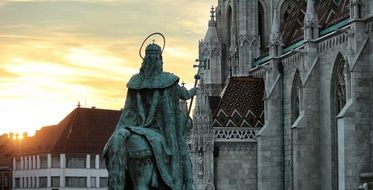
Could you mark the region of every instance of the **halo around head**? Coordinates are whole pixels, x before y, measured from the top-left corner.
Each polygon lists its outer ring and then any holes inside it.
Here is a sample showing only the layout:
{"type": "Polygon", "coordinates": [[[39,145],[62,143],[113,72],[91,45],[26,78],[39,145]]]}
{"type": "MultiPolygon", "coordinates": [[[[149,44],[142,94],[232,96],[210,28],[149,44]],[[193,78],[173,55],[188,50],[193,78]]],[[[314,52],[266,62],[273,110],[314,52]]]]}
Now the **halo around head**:
{"type": "Polygon", "coordinates": [[[144,58],[144,57],[141,53],[143,47],[146,41],[152,36],[156,35],[160,35],[163,39],[163,46],[161,51],[161,55],[162,55],[165,47],[166,42],[165,38],[163,34],[158,32],[156,32],[151,34],[146,38],[145,39],[142,44],[139,50],[139,55],[143,60],[144,58]]]}

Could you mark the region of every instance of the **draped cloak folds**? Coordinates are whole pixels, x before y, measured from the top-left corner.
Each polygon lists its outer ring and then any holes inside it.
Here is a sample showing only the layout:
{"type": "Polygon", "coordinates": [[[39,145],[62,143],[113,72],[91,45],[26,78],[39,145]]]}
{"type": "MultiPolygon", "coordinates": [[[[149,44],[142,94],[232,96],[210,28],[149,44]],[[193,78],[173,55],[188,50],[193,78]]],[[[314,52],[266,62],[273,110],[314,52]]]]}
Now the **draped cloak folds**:
{"type": "Polygon", "coordinates": [[[178,85],[179,78],[171,73],[162,72],[154,77],[146,77],[140,74],[134,75],[127,84],[128,90],[124,108],[118,123],[116,130],[123,128],[140,135],[146,138],[152,149],[159,174],[164,183],[173,190],[178,190],[182,189],[183,181],[183,170],[182,157],[188,154],[188,148],[186,142],[186,133],[188,118],[185,114],[180,111],[179,99],[189,99],[194,95],[184,88],[178,85]]]}

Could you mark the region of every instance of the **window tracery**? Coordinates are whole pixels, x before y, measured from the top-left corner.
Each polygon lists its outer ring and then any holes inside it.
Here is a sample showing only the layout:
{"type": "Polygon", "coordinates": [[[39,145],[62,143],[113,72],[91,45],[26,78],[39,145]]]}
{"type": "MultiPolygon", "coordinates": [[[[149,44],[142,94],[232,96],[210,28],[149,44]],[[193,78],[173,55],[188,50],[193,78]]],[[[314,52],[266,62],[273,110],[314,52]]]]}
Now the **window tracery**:
{"type": "Polygon", "coordinates": [[[286,22],[288,18],[289,18],[291,13],[294,9],[296,5],[296,2],[293,0],[287,0],[282,4],[280,13],[281,17],[281,23],[282,23],[286,22]]]}
{"type": "Polygon", "coordinates": [[[301,91],[301,80],[300,75],[298,69],[295,73],[293,81],[292,89],[291,102],[291,124],[294,124],[295,120],[296,121],[300,114],[300,109],[301,91]]]}

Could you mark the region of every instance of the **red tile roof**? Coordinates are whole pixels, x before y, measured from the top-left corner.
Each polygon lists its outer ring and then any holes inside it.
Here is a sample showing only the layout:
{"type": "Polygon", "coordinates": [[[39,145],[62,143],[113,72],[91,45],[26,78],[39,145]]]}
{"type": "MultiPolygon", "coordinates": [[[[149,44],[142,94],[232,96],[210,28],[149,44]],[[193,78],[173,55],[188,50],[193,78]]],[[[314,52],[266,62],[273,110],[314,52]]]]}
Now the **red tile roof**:
{"type": "Polygon", "coordinates": [[[102,153],[103,148],[108,139],[111,135],[115,128],[118,122],[121,112],[121,111],[98,109],[77,108],[62,121],[57,125],[63,129],[61,134],[52,151],[54,153],[60,152],[69,153],[102,153]]]}
{"type": "Polygon", "coordinates": [[[262,127],[264,124],[264,84],[263,79],[259,78],[247,77],[232,77],[224,88],[222,93],[223,93],[215,112],[212,127],[262,127]]]}
{"type": "MultiPolygon", "coordinates": [[[[350,0],[340,0],[340,3],[338,5],[332,0],[315,0],[315,6],[321,28],[322,29],[326,28],[345,19],[349,18],[349,4],[350,0]]],[[[288,18],[281,27],[283,43],[288,46],[297,42],[298,41],[303,39],[304,35],[303,25],[305,13],[307,5],[306,1],[296,1],[297,5],[290,14],[288,18]]]]}
{"type": "MultiPolygon", "coordinates": [[[[58,124],[53,126],[44,127],[38,131],[34,136],[26,138],[20,141],[8,140],[6,144],[13,142],[13,145],[6,149],[12,153],[12,155],[27,155],[49,153],[55,154],[60,153],[89,153],[100,154],[105,144],[115,128],[120,116],[121,111],[89,108],[76,108],[58,124]]],[[[1,163],[2,150],[2,145],[0,145],[0,165],[1,163]]]]}

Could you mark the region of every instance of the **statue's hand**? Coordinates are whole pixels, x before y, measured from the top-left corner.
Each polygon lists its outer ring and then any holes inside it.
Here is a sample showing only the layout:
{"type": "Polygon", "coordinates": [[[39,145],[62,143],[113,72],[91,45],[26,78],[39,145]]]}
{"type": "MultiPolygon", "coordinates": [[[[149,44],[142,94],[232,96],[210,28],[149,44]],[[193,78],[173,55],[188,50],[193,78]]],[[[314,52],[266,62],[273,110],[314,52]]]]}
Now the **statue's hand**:
{"type": "Polygon", "coordinates": [[[199,88],[193,88],[189,90],[189,93],[192,95],[190,96],[195,96],[196,95],[198,91],[196,90],[199,88]]]}

